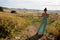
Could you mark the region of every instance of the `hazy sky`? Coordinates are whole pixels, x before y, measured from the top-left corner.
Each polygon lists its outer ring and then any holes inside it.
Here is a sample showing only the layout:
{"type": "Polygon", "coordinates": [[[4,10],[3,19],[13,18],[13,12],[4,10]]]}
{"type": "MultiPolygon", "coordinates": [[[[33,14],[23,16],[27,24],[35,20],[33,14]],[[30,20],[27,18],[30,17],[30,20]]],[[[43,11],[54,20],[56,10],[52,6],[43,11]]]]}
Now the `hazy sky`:
{"type": "Polygon", "coordinates": [[[11,8],[22,8],[35,9],[41,9],[39,10],[43,9],[42,10],[46,7],[49,9],[47,10],[60,10],[60,0],[0,0],[0,6],[3,6],[11,8]]]}

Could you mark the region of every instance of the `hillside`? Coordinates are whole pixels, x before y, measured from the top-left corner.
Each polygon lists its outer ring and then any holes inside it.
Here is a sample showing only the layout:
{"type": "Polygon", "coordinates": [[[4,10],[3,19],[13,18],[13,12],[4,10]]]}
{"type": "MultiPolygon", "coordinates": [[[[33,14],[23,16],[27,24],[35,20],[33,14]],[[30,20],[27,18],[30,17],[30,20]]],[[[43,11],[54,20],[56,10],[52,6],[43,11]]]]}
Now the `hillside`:
{"type": "MultiPolygon", "coordinates": [[[[41,17],[41,12],[34,12],[34,11],[23,11],[23,10],[21,11],[21,10],[16,10],[17,13],[15,14],[14,13],[10,13],[11,11],[10,9],[4,9],[4,12],[0,12],[0,28],[3,28],[1,29],[2,30],[1,33],[2,33],[2,37],[1,37],[1,35],[0,36],[1,38],[0,38],[1,40],[25,40],[26,38],[28,38],[36,34],[37,31],[39,26],[41,22],[41,19],[42,17],[41,17]],[[7,34],[8,36],[4,39],[4,36],[3,35],[6,35],[2,32],[3,30],[2,29],[5,29],[9,33],[7,34]],[[3,39],[2,38],[3,38],[3,39]]],[[[48,34],[49,33],[49,34],[52,33],[54,36],[60,35],[60,16],[59,13],[50,13],[48,18],[48,24],[46,28],[48,34]]]]}

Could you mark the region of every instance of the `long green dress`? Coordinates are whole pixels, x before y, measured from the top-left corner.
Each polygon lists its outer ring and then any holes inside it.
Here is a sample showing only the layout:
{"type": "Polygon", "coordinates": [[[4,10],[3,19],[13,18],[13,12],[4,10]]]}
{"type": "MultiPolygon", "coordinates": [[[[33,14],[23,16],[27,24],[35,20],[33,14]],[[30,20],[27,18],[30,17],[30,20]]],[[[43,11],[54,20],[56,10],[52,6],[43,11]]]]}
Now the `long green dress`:
{"type": "Polygon", "coordinates": [[[43,15],[45,16],[42,16],[42,18],[40,26],[38,30],[39,33],[44,34],[46,31],[47,19],[47,15],[43,15]]]}

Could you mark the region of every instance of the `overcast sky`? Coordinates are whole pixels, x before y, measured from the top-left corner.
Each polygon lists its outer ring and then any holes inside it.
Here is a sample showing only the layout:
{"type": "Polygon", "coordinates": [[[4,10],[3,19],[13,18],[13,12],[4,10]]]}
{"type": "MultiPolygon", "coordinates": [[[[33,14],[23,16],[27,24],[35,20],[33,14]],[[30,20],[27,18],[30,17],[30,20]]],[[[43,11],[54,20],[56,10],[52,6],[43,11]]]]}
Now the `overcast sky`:
{"type": "Polygon", "coordinates": [[[49,9],[47,10],[60,10],[60,0],[0,0],[0,6],[3,6],[11,8],[22,8],[35,9],[41,9],[39,10],[43,9],[42,10],[46,7],[49,9]]]}

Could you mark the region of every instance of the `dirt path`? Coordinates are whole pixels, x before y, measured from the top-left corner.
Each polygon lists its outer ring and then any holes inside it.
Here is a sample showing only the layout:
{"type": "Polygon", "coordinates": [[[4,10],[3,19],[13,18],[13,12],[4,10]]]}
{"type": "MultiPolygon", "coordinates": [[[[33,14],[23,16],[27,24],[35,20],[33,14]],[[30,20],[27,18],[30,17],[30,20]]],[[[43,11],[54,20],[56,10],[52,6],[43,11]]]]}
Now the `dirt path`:
{"type": "Polygon", "coordinates": [[[27,28],[19,32],[17,36],[14,37],[14,40],[25,40],[30,37],[36,34],[36,33],[38,29],[39,28],[35,25],[29,25],[27,28]]]}
{"type": "MultiPolygon", "coordinates": [[[[25,32],[28,36],[28,38],[34,36],[35,36],[36,32],[37,34],[38,28],[36,25],[30,25],[32,26],[28,26],[27,29],[26,27],[27,33],[25,32]]],[[[51,39],[47,38],[45,37],[47,36],[43,36],[41,39],[39,38],[38,40],[44,40],[42,39],[49,40],[54,40],[54,38],[51,39]]]]}
{"type": "Polygon", "coordinates": [[[15,37],[15,39],[20,40],[26,40],[27,38],[31,38],[32,36],[33,39],[36,38],[38,39],[36,40],[40,40],[44,38],[44,35],[41,39],[34,36],[37,36],[34,34],[36,34],[38,30],[38,26],[34,25],[31,25],[29,26],[24,30],[20,32],[19,33],[17,37],[15,37]],[[33,38],[33,37],[34,37],[34,38],[33,38]]]}
{"type": "Polygon", "coordinates": [[[29,32],[26,32],[31,36],[32,36],[37,33],[38,27],[34,25],[32,25],[28,27],[25,29],[29,32]]]}

